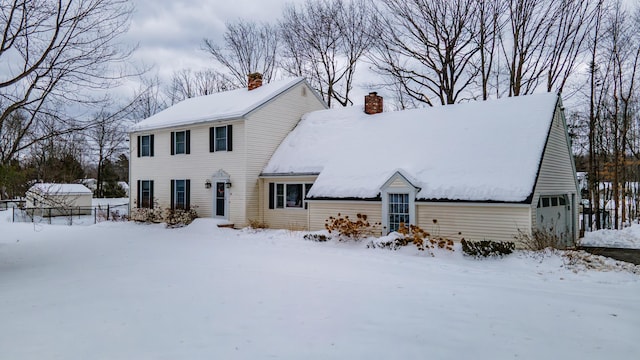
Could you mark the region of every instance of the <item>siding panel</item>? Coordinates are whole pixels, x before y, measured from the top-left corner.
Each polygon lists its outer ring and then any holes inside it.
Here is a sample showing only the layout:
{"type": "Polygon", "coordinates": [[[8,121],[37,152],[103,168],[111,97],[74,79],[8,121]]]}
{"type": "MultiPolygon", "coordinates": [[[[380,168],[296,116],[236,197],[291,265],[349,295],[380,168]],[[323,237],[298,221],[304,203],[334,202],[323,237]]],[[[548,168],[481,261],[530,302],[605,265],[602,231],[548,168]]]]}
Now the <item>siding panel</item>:
{"type": "MultiPolygon", "coordinates": [[[[381,211],[382,209],[381,202],[359,201],[310,201],[309,206],[309,229],[313,231],[325,229],[325,220],[332,216],[337,216],[339,212],[343,216],[348,216],[354,219],[358,213],[367,215],[368,221],[372,224],[377,222],[381,223],[381,211]]],[[[376,237],[382,234],[382,229],[375,233],[376,237]]]]}
{"type": "Polygon", "coordinates": [[[458,231],[464,239],[472,240],[514,241],[514,236],[518,233],[518,229],[527,230],[530,225],[529,206],[522,206],[480,205],[420,203],[416,206],[418,225],[426,231],[435,234],[458,237],[458,231]],[[437,225],[432,221],[437,218],[437,225]]]}

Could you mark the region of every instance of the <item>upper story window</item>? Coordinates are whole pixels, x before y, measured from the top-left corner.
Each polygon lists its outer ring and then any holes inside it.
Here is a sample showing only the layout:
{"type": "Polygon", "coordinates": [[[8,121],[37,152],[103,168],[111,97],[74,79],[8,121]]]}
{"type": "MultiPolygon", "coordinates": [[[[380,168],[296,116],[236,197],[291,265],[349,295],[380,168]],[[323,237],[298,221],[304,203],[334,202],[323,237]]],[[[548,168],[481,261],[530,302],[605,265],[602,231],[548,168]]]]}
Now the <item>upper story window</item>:
{"type": "Polygon", "coordinates": [[[137,137],[137,157],[149,157],[154,156],[154,135],[143,135],[137,137]]]}
{"type": "Polygon", "coordinates": [[[211,126],[209,135],[210,139],[210,152],[221,151],[232,151],[232,142],[233,138],[232,131],[232,125],[212,127],[211,126]]]}
{"type": "Polygon", "coordinates": [[[171,132],[171,155],[180,154],[190,154],[190,130],[171,132]]]}

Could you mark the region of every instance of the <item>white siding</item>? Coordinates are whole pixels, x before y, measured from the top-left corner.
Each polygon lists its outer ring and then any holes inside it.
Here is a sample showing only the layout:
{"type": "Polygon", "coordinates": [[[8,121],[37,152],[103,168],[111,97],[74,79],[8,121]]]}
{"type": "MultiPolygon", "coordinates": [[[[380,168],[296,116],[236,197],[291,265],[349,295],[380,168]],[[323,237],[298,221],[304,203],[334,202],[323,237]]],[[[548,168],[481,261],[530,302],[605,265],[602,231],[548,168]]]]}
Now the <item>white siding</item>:
{"type": "Polygon", "coordinates": [[[262,217],[259,206],[259,189],[258,178],[264,167],[282,141],[296,125],[305,113],[326,108],[324,103],[319,100],[305,83],[300,83],[254,112],[247,116],[246,139],[247,146],[246,153],[246,176],[247,180],[245,192],[247,197],[247,219],[258,219],[262,217]]]}
{"type": "Polygon", "coordinates": [[[541,195],[560,195],[565,194],[569,195],[569,202],[573,197],[570,195],[575,195],[575,203],[571,205],[575,215],[573,220],[576,227],[576,236],[577,230],[578,213],[576,207],[578,200],[579,192],[576,184],[574,160],[571,154],[567,132],[562,110],[558,107],[555,112],[549,135],[543,157],[531,205],[532,210],[531,215],[532,228],[536,228],[536,212],[538,200],[541,195]]]}
{"type": "MultiPolygon", "coordinates": [[[[309,230],[315,231],[325,229],[325,221],[331,216],[337,217],[339,213],[342,216],[349,216],[349,218],[356,219],[357,214],[366,214],[370,224],[381,223],[382,206],[380,201],[345,201],[333,200],[331,201],[309,201],[309,230]]],[[[374,235],[379,236],[382,232],[381,226],[377,226],[378,231],[374,235]]]]}
{"type": "Polygon", "coordinates": [[[130,142],[131,146],[130,174],[131,184],[131,206],[135,207],[138,192],[137,185],[137,180],[154,180],[154,196],[162,208],[170,207],[170,180],[175,179],[191,179],[191,206],[197,206],[197,213],[203,217],[212,217],[214,187],[206,189],[204,184],[207,179],[211,179],[213,174],[222,169],[230,174],[231,183],[229,205],[229,220],[233,223],[245,223],[245,215],[245,151],[244,120],[220,122],[146,132],[141,134],[154,133],[154,157],[137,157],[137,133],[131,134],[130,142]],[[228,152],[221,151],[209,153],[209,127],[227,125],[233,124],[233,150],[228,152]],[[183,130],[190,130],[190,154],[170,155],[170,132],[183,130]]]}
{"type": "Polygon", "coordinates": [[[473,204],[455,203],[418,203],[417,210],[418,226],[430,233],[464,238],[470,240],[514,241],[519,229],[525,231],[530,228],[530,209],[528,205],[473,204]],[[437,225],[432,221],[437,219],[437,225]],[[458,235],[458,231],[463,234],[458,235]]]}

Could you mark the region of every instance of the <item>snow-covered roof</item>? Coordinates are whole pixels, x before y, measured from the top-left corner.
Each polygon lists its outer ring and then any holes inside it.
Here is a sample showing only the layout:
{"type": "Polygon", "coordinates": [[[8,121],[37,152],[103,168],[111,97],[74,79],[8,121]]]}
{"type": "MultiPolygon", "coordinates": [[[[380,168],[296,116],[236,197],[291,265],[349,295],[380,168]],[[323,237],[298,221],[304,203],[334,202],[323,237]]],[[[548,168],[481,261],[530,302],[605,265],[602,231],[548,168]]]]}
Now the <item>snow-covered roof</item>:
{"type": "Polygon", "coordinates": [[[130,132],[162,128],[219,120],[237,118],[244,116],[297,84],[305,80],[301,77],[297,77],[268,83],[250,91],[246,88],[239,89],[186,99],[130,127],[130,132]]]}
{"type": "Polygon", "coordinates": [[[431,108],[409,110],[368,115],[359,107],[318,111],[307,114],[281,144],[263,170],[263,175],[278,175],[312,173],[319,174],[308,195],[317,198],[372,198],[379,195],[381,186],[398,170],[421,190],[417,194],[418,199],[519,202],[525,201],[532,192],[557,100],[557,94],[543,94],[467,103],[431,108]]]}
{"type": "Polygon", "coordinates": [[[92,191],[83,185],[81,184],[71,184],[49,183],[37,183],[32,186],[28,191],[36,191],[40,193],[53,195],[60,194],[92,194],[92,191]]]}

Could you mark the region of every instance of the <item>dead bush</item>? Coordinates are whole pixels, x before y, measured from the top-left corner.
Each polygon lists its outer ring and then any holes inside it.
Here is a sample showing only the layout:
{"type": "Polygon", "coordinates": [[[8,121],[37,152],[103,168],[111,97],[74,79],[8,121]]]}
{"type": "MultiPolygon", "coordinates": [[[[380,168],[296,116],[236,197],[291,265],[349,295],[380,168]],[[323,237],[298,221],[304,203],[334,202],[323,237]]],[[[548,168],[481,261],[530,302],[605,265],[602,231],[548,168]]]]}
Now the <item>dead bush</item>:
{"type": "Polygon", "coordinates": [[[515,240],[521,244],[525,250],[539,251],[547,248],[558,249],[565,249],[563,238],[557,235],[553,229],[534,229],[530,234],[519,229],[518,228],[518,233],[515,237],[515,240]]]}
{"type": "MultiPolygon", "coordinates": [[[[454,241],[451,236],[447,236],[439,234],[439,226],[435,226],[438,225],[437,219],[433,220],[436,232],[432,234],[415,225],[409,225],[408,227],[402,222],[397,232],[416,246],[419,251],[428,251],[433,257],[433,252],[430,250],[437,248],[453,251],[454,241]]],[[[460,232],[456,235],[461,236],[460,232]]]]}
{"type": "Polygon", "coordinates": [[[330,216],[325,222],[325,228],[330,233],[337,232],[339,235],[339,240],[358,240],[366,236],[371,236],[377,233],[381,224],[378,222],[372,224],[368,222],[367,215],[358,213],[355,220],[350,219],[349,216],[342,216],[338,213],[337,217],[330,216]]]}
{"type": "Polygon", "coordinates": [[[269,228],[268,224],[262,221],[253,219],[249,219],[248,224],[249,227],[253,229],[267,229],[269,228]]]}

